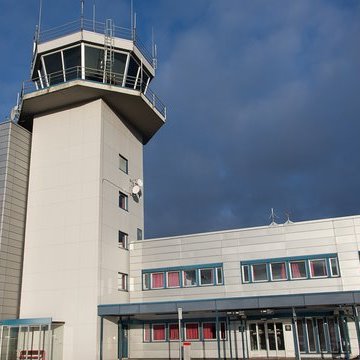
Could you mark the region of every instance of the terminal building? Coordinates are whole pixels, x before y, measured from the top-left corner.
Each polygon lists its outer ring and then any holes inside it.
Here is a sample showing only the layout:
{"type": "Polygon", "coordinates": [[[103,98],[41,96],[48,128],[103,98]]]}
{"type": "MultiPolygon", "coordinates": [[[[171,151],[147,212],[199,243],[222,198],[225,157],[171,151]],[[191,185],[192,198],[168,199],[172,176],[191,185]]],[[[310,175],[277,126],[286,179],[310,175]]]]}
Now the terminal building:
{"type": "Polygon", "coordinates": [[[166,122],[166,108],[150,87],[157,65],[152,53],[139,40],[135,30],[116,27],[111,20],[101,23],[82,19],[78,22],[70,23],[63,27],[36,33],[31,79],[25,82],[13,120],[0,124],[0,189],[1,193],[0,224],[0,360],[33,359],[56,360],[174,359],[321,358],[354,358],[359,356],[360,336],[358,309],[360,301],[360,216],[282,224],[156,239],[144,239],[143,180],[143,147],[166,122]]]}

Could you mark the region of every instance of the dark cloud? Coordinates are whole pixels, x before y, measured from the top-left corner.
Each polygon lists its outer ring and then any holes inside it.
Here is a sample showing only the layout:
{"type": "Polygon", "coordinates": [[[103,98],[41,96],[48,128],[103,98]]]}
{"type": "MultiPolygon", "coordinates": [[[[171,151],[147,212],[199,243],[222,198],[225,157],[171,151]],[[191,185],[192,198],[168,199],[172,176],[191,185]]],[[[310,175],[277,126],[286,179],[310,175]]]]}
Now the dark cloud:
{"type": "Polygon", "coordinates": [[[360,175],[358,154],[360,149],[358,138],[360,133],[359,71],[360,47],[357,40],[360,34],[359,20],[360,8],[356,2],[344,8],[339,3],[324,1],[269,2],[257,1],[229,1],[211,1],[200,20],[177,34],[176,43],[169,54],[163,55],[157,82],[159,93],[165,94],[169,109],[169,122],[146,149],[145,163],[147,191],[146,196],[146,222],[147,236],[151,237],[266,224],[271,206],[275,208],[283,221],[285,212],[289,212],[294,220],[299,220],[359,213],[360,192],[358,186],[360,175]]]}

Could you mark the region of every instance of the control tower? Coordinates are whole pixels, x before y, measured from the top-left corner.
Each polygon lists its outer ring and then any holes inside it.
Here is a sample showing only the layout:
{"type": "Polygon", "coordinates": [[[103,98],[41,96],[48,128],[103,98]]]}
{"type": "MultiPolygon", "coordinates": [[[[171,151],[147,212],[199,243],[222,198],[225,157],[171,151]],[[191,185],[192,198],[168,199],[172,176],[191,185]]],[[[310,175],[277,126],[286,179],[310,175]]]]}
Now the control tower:
{"type": "MultiPolygon", "coordinates": [[[[99,338],[104,339],[104,358],[118,359],[117,344],[112,344],[112,336],[102,334],[97,314],[98,304],[125,303],[129,301],[129,292],[133,285],[129,276],[129,254],[132,242],[143,238],[143,147],[166,121],[166,108],[151,89],[150,85],[155,75],[155,61],[151,52],[139,41],[134,29],[117,28],[111,19],[101,23],[83,19],[38,33],[34,48],[31,79],[24,83],[20,105],[18,124],[32,133],[22,286],[20,310],[20,319],[3,323],[3,334],[10,333],[11,340],[2,351],[11,360],[13,354],[21,355],[37,354],[38,358],[75,360],[82,359],[99,359],[99,338]]],[[[118,329],[114,323],[114,333],[118,329]]]]}

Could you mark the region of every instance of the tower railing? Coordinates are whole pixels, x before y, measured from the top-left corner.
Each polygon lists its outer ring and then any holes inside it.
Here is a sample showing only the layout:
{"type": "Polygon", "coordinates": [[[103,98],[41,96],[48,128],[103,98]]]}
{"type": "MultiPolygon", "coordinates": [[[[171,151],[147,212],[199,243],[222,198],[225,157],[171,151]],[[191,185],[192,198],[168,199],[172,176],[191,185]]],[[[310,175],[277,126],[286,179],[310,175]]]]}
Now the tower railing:
{"type": "Polygon", "coordinates": [[[81,80],[115,86],[116,87],[137,91],[145,96],[153,108],[155,108],[166,120],[166,107],[160,99],[154,92],[147,83],[143,82],[139,77],[134,77],[127,75],[126,78],[124,73],[116,73],[114,72],[108,73],[103,70],[95,69],[87,67],[76,66],[49,74],[29,80],[23,82],[22,93],[21,97],[28,94],[45,89],[76,80],[81,80]]]}
{"type": "MultiPolygon", "coordinates": [[[[56,39],[60,37],[72,34],[83,30],[98,33],[104,35],[106,32],[106,23],[91,20],[87,19],[79,19],[45,30],[40,31],[42,32],[37,32],[35,36],[37,44],[39,44],[56,39]]],[[[113,25],[114,30],[113,36],[116,38],[120,38],[133,41],[134,43],[149,63],[153,65],[153,57],[150,44],[148,45],[140,39],[136,32],[128,28],[113,25]]]]}

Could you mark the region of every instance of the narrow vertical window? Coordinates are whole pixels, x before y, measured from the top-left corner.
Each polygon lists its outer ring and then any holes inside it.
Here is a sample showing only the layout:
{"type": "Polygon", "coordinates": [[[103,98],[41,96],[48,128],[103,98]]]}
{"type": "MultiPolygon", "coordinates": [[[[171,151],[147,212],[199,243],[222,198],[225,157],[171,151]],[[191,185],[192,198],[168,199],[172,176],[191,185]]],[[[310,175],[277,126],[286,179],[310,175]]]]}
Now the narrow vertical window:
{"type": "Polygon", "coordinates": [[[250,281],[249,270],[249,266],[247,265],[243,265],[242,268],[243,282],[245,283],[249,283],[250,281]]]}
{"type": "Polygon", "coordinates": [[[128,234],[125,233],[121,231],[119,231],[118,236],[118,243],[119,247],[124,249],[128,249],[128,234]]]}
{"type": "Polygon", "coordinates": [[[226,335],[226,324],[225,322],[221,322],[220,325],[220,339],[222,340],[226,340],[227,336],[226,335]]]}
{"type": "Polygon", "coordinates": [[[128,275],[120,272],[118,272],[118,290],[121,291],[127,291],[128,289],[128,275]]]}
{"type": "Polygon", "coordinates": [[[128,196],[121,192],[119,192],[119,207],[122,209],[127,211],[128,209],[128,196]]]}
{"type": "Polygon", "coordinates": [[[172,341],[179,340],[179,325],[175,323],[173,324],[169,324],[169,340],[172,341]]]}
{"type": "Polygon", "coordinates": [[[137,240],[143,240],[143,234],[142,229],[138,228],[137,229],[137,240]]]}
{"type": "Polygon", "coordinates": [[[151,340],[151,330],[150,325],[149,323],[145,323],[144,326],[144,342],[150,342],[151,340]]]}
{"type": "Polygon", "coordinates": [[[216,268],[216,284],[218,285],[222,285],[223,283],[223,270],[220,266],[219,268],[216,268]]]}
{"type": "Polygon", "coordinates": [[[144,273],[143,276],[143,289],[145,290],[149,290],[150,288],[150,274],[148,273],[144,273]]]}
{"type": "Polygon", "coordinates": [[[126,158],[119,154],[119,166],[120,170],[127,174],[128,174],[128,160],[126,158]]]}
{"type": "Polygon", "coordinates": [[[339,271],[339,267],[337,258],[330,258],[330,262],[331,276],[336,277],[338,277],[340,275],[339,271]]]}

